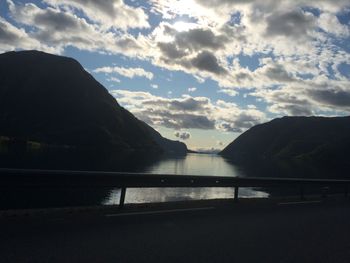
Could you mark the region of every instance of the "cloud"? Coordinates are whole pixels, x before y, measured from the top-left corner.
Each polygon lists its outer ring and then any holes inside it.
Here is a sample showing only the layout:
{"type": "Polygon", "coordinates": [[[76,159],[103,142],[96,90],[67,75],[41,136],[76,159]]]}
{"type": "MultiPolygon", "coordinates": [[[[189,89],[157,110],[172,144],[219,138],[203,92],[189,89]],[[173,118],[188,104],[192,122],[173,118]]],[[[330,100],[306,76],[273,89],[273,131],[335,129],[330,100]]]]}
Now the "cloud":
{"type": "Polygon", "coordinates": [[[175,37],[175,41],[176,45],[191,49],[196,51],[204,49],[209,49],[214,50],[218,49],[223,48],[227,39],[224,35],[217,36],[209,29],[200,28],[197,28],[186,31],[180,32],[176,32],[175,37]]]}
{"type": "Polygon", "coordinates": [[[156,50],[152,50],[152,63],[158,66],[172,70],[180,70],[193,75],[197,79],[203,82],[207,78],[211,78],[220,82],[225,83],[221,79],[226,78],[228,72],[226,59],[220,54],[215,54],[225,49],[230,40],[226,35],[218,30],[207,27],[202,27],[198,25],[196,28],[191,28],[192,24],[189,22],[189,28],[178,29],[177,23],[172,24],[165,22],[161,22],[153,31],[151,35],[150,41],[155,43],[156,50]]]}
{"type": "Polygon", "coordinates": [[[271,66],[265,68],[265,70],[264,75],[273,80],[280,82],[290,82],[295,80],[291,74],[287,71],[285,69],[283,66],[284,65],[275,65],[271,67],[271,66]]]}
{"type": "Polygon", "coordinates": [[[128,109],[139,118],[149,124],[155,126],[161,126],[178,130],[185,129],[191,129],[218,130],[238,132],[249,128],[255,124],[262,122],[266,119],[265,115],[257,109],[240,109],[237,105],[220,100],[213,102],[208,98],[204,97],[192,97],[188,95],[184,95],[180,98],[166,98],[153,95],[147,92],[135,92],[124,90],[114,90],[110,93],[116,97],[119,103],[128,109]]]}
{"type": "MultiPolygon", "coordinates": [[[[10,12],[14,20],[23,25],[29,26],[31,30],[22,29],[29,37],[35,41],[42,43],[41,46],[46,46],[59,53],[68,46],[73,46],[79,49],[92,51],[114,53],[122,53],[129,56],[137,56],[142,53],[141,51],[144,47],[141,46],[146,43],[142,39],[138,39],[129,34],[120,34],[110,31],[106,31],[96,24],[88,22],[87,18],[79,16],[70,9],[61,9],[48,6],[41,8],[32,3],[20,4],[14,4],[12,1],[8,0],[10,12]]],[[[14,48],[26,48],[22,40],[14,44],[14,48]]],[[[46,50],[40,47],[36,49],[46,50]]]]}
{"type": "Polygon", "coordinates": [[[15,50],[16,47],[20,45],[22,49],[39,49],[49,51],[49,52],[53,52],[53,50],[48,47],[44,44],[41,43],[35,39],[31,38],[25,31],[25,30],[18,28],[14,26],[2,18],[0,16],[0,51],[6,51],[15,50]]]}
{"type": "Polygon", "coordinates": [[[330,89],[322,90],[311,90],[308,92],[312,98],[324,104],[342,108],[342,107],[347,108],[350,112],[350,90],[345,90],[347,91],[334,89],[332,88],[328,88],[330,89]]]}
{"type": "Polygon", "coordinates": [[[195,87],[191,87],[187,89],[189,90],[187,91],[192,92],[194,92],[198,89],[195,87]]]}
{"type": "Polygon", "coordinates": [[[303,94],[298,88],[294,88],[291,86],[287,86],[276,89],[272,89],[260,90],[253,93],[253,95],[261,98],[265,100],[269,105],[268,110],[273,113],[283,115],[292,115],[297,116],[304,115],[308,116],[313,115],[314,111],[314,107],[312,103],[308,97],[303,94]]]}
{"type": "Polygon", "coordinates": [[[226,131],[235,132],[240,133],[260,123],[262,119],[263,115],[259,114],[259,112],[255,110],[247,110],[239,113],[236,117],[235,121],[231,122],[225,121],[219,124],[219,128],[226,131]]]}
{"type": "Polygon", "coordinates": [[[236,90],[230,89],[221,89],[217,92],[222,93],[223,93],[233,97],[238,95],[238,92],[236,90]]]}
{"type": "Polygon", "coordinates": [[[275,14],[271,14],[266,20],[267,24],[266,33],[267,36],[284,36],[290,38],[294,38],[298,39],[300,38],[304,38],[314,29],[316,22],[316,18],[311,13],[305,12],[300,9],[296,9],[288,12],[284,12],[275,14]]]}
{"type": "Polygon", "coordinates": [[[180,132],[178,131],[174,133],[175,137],[179,138],[183,140],[186,140],[190,138],[191,136],[192,135],[188,132],[180,132]]]}
{"type": "Polygon", "coordinates": [[[333,34],[338,37],[344,38],[349,36],[350,32],[348,27],[347,26],[340,23],[336,15],[328,12],[324,12],[322,13],[321,13],[319,18],[318,20],[318,24],[320,28],[328,33],[333,34]]]}
{"type": "Polygon", "coordinates": [[[65,9],[69,8],[73,8],[77,9],[81,11],[88,17],[92,20],[99,23],[102,27],[111,28],[109,27],[119,28],[125,30],[129,28],[145,28],[149,27],[148,16],[145,12],[141,7],[133,7],[124,3],[124,1],[120,0],[43,0],[48,4],[57,8],[61,7],[65,9]]]}
{"type": "Polygon", "coordinates": [[[191,60],[191,65],[197,69],[206,71],[219,75],[224,74],[227,72],[226,71],[223,67],[219,65],[217,58],[213,54],[208,51],[201,51],[196,57],[191,60]]]}
{"type": "Polygon", "coordinates": [[[173,43],[167,43],[161,42],[157,44],[161,52],[166,58],[171,59],[178,59],[184,57],[186,54],[187,53],[183,50],[182,50],[173,43]]]}
{"type": "Polygon", "coordinates": [[[98,73],[108,73],[106,74],[116,73],[125,77],[129,78],[140,77],[144,77],[150,80],[153,79],[153,73],[151,72],[146,71],[142,68],[134,68],[116,67],[102,67],[94,70],[93,72],[98,73]]]}
{"type": "Polygon", "coordinates": [[[350,92],[347,79],[339,80],[336,79],[330,80],[325,76],[321,75],[308,80],[293,82],[276,88],[262,89],[252,92],[251,95],[261,98],[269,104],[268,110],[273,113],[281,115],[285,114],[290,115],[328,115],[326,114],[334,115],[335,113],[343,115],[350,113],[350,92]]]}
{"type": "Polygon", "coordinates": [[[120,83],[121,82],[120,79],[119,79],[115,77],[111,77],[107,79],[107,81],[112,82],[120,83]]]}

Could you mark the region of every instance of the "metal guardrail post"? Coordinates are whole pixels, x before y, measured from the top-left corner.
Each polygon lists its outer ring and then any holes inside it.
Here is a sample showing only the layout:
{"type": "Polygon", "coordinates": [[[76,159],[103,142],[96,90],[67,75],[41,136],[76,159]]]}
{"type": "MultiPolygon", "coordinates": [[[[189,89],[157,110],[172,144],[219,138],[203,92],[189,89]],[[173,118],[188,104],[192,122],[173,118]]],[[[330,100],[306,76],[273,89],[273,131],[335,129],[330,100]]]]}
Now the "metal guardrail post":
{"type": "Polygon", "coordinates": [[[325,197],[326,199],[329,191],[329,187],[323,187],[321,190],[321,198],[325,199],[325,197]]]}
{"type": "Polygon", "coordinates": [[[240,187],[236,186],[234,188],[234,201],[237,202],[238,202],[238,198],[239,188],[240,187]]]}
{"type": "Polygon", "coordinates": [[[121,189],[120,198],[119,205],[119,209],[122,209],[124,207],[125,199],[126,191],[126,187],[122,187],[121,189]]]}
{"type": "Polygon", "coordinates": [[[348,194],[349,188],[347,184],[345,187],[345,194],[344,192],[346,199],[348,196],[348,194]]]}
{"type": "Polygon", "coordinates": [[[300,186],[300,198],[301,200],[305,200],[304,190],[304,186],[300,186]]]}

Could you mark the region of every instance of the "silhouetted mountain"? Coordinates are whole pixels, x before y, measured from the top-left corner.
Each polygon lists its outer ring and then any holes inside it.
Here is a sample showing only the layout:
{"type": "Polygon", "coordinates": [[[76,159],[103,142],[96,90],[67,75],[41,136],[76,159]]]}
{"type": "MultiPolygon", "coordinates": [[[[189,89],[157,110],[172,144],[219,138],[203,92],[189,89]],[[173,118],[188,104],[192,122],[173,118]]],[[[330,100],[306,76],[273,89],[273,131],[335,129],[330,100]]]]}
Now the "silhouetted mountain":
{"type": "Polygon", "coordinates": [[[149,133],[154,140],[162,149],[168,153],[173,154],[185,154],[189,151],[185,143],[179,141],[175,141],[162,137],[159,132],[154,129],[145,123],[144,122],[145,127],[149,132],[149,133]]]}
{"type": "Polygon", "coordinates": [[[137,119],[129,112],[120,106],[102,85],[98,82],[74,59],[35,51],[23,51],[19,52],[9,52],[0,55],[0,135],[23,140],[29,140],[54,145],[66,145],[81,149],[105,151],[145,151],[149,152],[176,151],[179,147],[179,153],[186,153],[186,146],[181,143],[172,141],[164,138],[151,127],[137,119]]]}
{"type": "Polygon", "coordinates": [[[301,165],[309,165],[317,167],[332,166],[349,166],[350,150],[350,117],[335,117],[331,118],[323,117],[283,117],[256,126],[250,129],[241,135],[225,148],[220,154],[230,159],[235,163],[240,164],[251,164],[286,161],[301,165]]]}

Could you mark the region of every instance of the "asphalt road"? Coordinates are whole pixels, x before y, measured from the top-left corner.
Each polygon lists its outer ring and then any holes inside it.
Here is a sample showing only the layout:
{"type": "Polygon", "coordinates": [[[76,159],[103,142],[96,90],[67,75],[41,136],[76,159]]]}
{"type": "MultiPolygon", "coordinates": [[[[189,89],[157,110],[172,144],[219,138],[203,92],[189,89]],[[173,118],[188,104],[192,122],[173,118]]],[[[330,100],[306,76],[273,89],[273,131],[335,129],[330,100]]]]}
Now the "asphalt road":
{"type": "Polygon", "coordinates": [[[242,201],[238,204],[229,203],[205,202],[195,205],[164,206],[139,209],[127,209],[122,212],[110,210],[97,213],[80,213],[70,216],[62,214],[47,216],[25,216],[0,219],[0,262],[125,262],[129,263],[136,262],[221,262],[298,262],[341,262],[350,263],[350,201],[345,199],[329,200],[320,202],[295,203],[276,201],[242,201]]]}

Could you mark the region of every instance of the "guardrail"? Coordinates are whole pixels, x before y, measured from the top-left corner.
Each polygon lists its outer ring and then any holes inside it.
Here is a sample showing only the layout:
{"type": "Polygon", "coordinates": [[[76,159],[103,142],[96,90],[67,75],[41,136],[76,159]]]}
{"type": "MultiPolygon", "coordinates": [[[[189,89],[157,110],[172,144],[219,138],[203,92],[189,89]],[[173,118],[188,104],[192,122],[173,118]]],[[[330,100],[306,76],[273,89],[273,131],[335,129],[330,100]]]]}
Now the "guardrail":
{"type": "Polygon", "coordinates": [[[294,186],[299,187],[301,199],[304,199],[304,191],[305,187],[323,187],[320,189],[325,189],[326,187],[339,186],[343,187],[345,196],[347,196],[350,180],[340,179],[313,179],[291,178],[271,178],[265,177],[261,178],[245,177],[202,176],[194,175],[149,174],[145,173],[111,172],[89,171],[44,170],[1,169],[0,170],[0,187],[45,187],[49,188],[62,187],[112,187],[121,188],[120,202],[118,203],[121,209],[124,205],[125,197],[127,188],[174,187],[227,187],[234,188],[234,200],[237,201],[240,187],[264,187],[287,186],[294,186]]]}

